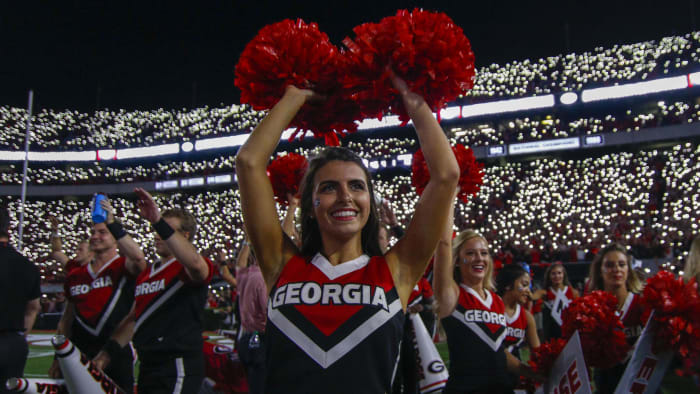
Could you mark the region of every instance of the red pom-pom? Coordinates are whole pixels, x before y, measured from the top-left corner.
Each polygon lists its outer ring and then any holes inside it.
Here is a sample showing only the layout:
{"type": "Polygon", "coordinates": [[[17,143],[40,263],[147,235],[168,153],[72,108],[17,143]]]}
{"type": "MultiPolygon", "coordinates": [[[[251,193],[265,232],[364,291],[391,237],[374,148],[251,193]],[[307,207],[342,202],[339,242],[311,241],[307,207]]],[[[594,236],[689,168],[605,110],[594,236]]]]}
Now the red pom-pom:
{"type": "Polygon", "coordinates": [[[350,64],[349,72],[345,80],[345,87],[354,90],[354,98],[361,104],[363,116],[372,117],[381,117],[388,104],[391,111],[398,115],[403,122],[407,122],[409,118],[400,98],[391,84],[388,71],[389,67],[407,82],[410,90],[422,96],[433,111],[439,114],[440,109],[473,86],[475,74],[474,57],[469,40],[465,36],[461,28],[454,23],[450,17],[443,13],[414,9],[412,13],[402,9],[394,16],[384,18],[378,23],[366,23],[353,29],[355,39],[346,38],[343,42],[346,48],[344,54],[350,64]]]}
{"type": "Polygon", "coordinates": [[[279,156],[270,163],[267,168],[267,172],[271,182],[275,198],[279,204],[289,205],[288,194],[296,196],[299,194],[299,189],[300,183],[308,167],[308,161],[304,156],[294,153],[290,153],[283,156],[279,156]]]}
{"type": "Polygon", "coordinates": [[[630,349],[625,337],[623,325],[616,313],[617,307],[617,298],[612,294],[602,291],[594,291],[587,295],[576,299],[562,312],[562,333],[564,338],[570,338],[577,329],[581,339],[581,345],[588,367],[610,368],[623,360],[630,349]]]}
{"type": "Polygon", "coordinates": [[[672,349],[686,359],[695,360],[700,359],[700,299],[695,278],[687,283],[667,271],[659,271],[656,275],[648,279],[642,295],[642,302],[649,310],[654,309],[653,319],[655,323],[655,327],[653,347],[654,352],[672,349]]]}
{"type": "Polygon", "coordinates": [[[264,27],[245,48],[235,69],[235,84],[241,91],[241,102],[249,104],[256,110],[270,109],[279,101],[289,84],[302,89],[310,89],[327,98],[317,103],[304,105],[289,125],[298,128],[290,139],[300,133],[302,137],[309,130],[318,138],[323,138],[327,145],[339,145],[338,134],[356,131],[357,127],[355,120],[359,120],[359,106],[342,92],[341,76],[344,75],[346,62],[340,55],[338,50],[329,40],[327,35],[319,30],[315,23],[306,24],[301,20],[285,20],[264,27]]]}
{"type": "MultiPolygon", "coordinates": [[[[483,181],[483,164],[477,162],[475,157],[471,148],[467,148],[461,144],[456,144],[452,149],[460,168],[459,189],[458,198],[466,203],[470,197],[477,194],[483,181]]],[[[421,148],[414,153],[412,161],[412,186],[416,189],[416,193],[421,196],[427,184],[430,179],[430,175],[421,148]]]]}
{"type": "Polygon", "coordinates": [[[565,346],[567,341],[561,338],[553,338],[548,341],[540,345],[541,346],[532,350],[530,359],[528,362],[534,373],[544,375],[544,376],[548,375],[557,358],[565,346]]]}

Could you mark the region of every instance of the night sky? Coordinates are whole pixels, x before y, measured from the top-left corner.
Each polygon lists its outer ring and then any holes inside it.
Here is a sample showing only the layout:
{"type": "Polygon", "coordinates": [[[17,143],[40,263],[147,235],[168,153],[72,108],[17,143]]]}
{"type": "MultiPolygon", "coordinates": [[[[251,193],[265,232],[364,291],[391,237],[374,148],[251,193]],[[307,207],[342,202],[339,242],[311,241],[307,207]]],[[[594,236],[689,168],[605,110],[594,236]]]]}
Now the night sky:
{"type": "Polygon", "coordinates": [[[461,26],[472,43],[478,66],[587,50],[594,48],[684,34],[694,30],[700,20],[700,2],[694,0],[580,1],[569,0],[549,1],[524,0],[520,1],[422,1],[293,1],[248,0],[244,1],[122,1],[19,0],[0,3],[0,105],[26,107],[28,89],[35,89],[36,107],[90,111],[100,108],[131,109],[177,108],[238,103],[238,91],[233,85],[233,68],[244,46],[264,25],[286,18],[297,18],[317,22],[337,45],[356,25],[394,14],[397,9],[418,7],[445,12],[461,26]]]}

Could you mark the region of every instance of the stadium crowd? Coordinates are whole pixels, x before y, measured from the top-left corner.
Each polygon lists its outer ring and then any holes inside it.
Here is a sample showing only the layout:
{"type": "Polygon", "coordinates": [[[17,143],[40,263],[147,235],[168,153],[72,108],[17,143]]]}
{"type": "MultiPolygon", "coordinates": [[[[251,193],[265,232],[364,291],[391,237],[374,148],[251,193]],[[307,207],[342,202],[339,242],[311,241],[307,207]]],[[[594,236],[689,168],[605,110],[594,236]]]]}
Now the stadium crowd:
{"type": "MultiPolygon", "coordinates": [[[[578,117],[568,119],[555,115],[534,115],[511,118],[502,115],[498,120],[473,122],[458,126],[450,126],[451,142],[471,146],[497,145],[501,144],[611,132],[633,132],[647,128],[697,122],[700,117],[700,105],[690,99],[670,103],[655,101],[651,107],[621,110],[613,115],[578,117]]],[[[41,164],[28,167],[28,182],[39,185],[72,184],[93,184],[163,180],[173,178],[234,172],[233,156],[219,151],[212,156],[193,160],[170,160],[155,162],[151,164],[114,164],[109,162],[68,163],[62,166],[41,164]]],[[[368,159],[378,159],[414,152],[417,148],[415,139],[392,136],[384,138],[375,138],[367,136],[367,138],[349,138],[346,145],[368,159]]],[[[4,169],[0,169],[0,181],[4,184],[22,184],[21,164],[9,163],[4,169]]],[[[308,149],[298,142],[285,148],[305,155],[308,149]]]]}
{"type": "MultiPolygon", "coordinates": [[[[477,70],[475,85],[459,102],[465,104],[508,98],[565,92],[680,74],[691,70],[700,60],[700,31],[681,36],[668,37],[660,40],[614,46],[610,48],[596,48],[590,52],[562,55],[532,60],[521,60],[503,65],[493,64],[477,70]]],[[[30,149],[39,151],[56,150],[70,151],[91,149],[141,147],[173,142],[181,142],[203,137],[248,133],[266,113],[254,111],[245,105],[224,105],[220,107],[173,110],[158,109],[149,111],[99,110],[91,114],[74,111],[43,110],[35,115],[33,121],[35,134],[30,149]]],[[[503,129],[477,136],[470,130],[464,142],[471,145],[487,143],[481,139],[486,137],[490,143],[518,142],[552,136],[574,135],[578,132],[593,132],[604,123],[612,123],[613,128],[628,130],[643,126],[645,119],[634,120],[635,116],[649,117],[648,113],[636,113],[628,119],[622,114],[613,114],[603,119],[587,118],[544,126],[533,127],[525,120],[503,129]]],[[[0,136],[0,149],[24,149],[26,109],[0,106],[0,128],[6,131],[0,136]]],[[[661,113],[687,112],[691,106],[693,114],[684,117],[695,119],[698,107],[691,103],[685,103],[676,108],[676,104],[660,105],[661,113]]]]}
{"type": "MultiPolygon", "coordinates": [[[[700,182],[700,146],[689,142],[667,148],[605,154],[601,156],[567,159],[551,157],[533,160],[490,165],[485,168],[484,184],[475,198],[467,204],[459,203],[455,226],[460,229],[478,226],[491,244],[495,255],[504,261],[546,262],[587,260],[603,245],[616,241],[630,244],[636,258],[655,258],[672,260],[680,265],[698,228],[697,214],[700,204],[698,186],[700,182]]],[[[24,253],[40,263],[44,281],[60,280],[61,268],[47,257],[50,253],[48,215],[54,215],[59,219],[65,250],[71,251],[87,236],[89,217],[87,198],[31,199],[27,202],[24,253]]],[[[205,255],[214,257],[221,249],[230,252],[238,249],[243,238],[238,190],[234,187],[229,190],[211,190],[173,193],[166,196],[170,203],[199,213],[204,236],[196,239],[194,244],[205,255]]],[[[407,224],[417,197],[408,175],[378,172],[375,176],[377,193],[390,202],[400,223],[407,224]]],[[[115,195],[113,203],[124,219],[125,226],[144,236],[135,239],[147,252],[152,241],[152,235],[143,221],[138,219],[131,202],[115,195]]],[[[12,212],[18,213],[19,199],[11,197],[2,197],[12,212]]],[[[157,201],[164,203],[164,197],[156,196],[157,201]]]]}

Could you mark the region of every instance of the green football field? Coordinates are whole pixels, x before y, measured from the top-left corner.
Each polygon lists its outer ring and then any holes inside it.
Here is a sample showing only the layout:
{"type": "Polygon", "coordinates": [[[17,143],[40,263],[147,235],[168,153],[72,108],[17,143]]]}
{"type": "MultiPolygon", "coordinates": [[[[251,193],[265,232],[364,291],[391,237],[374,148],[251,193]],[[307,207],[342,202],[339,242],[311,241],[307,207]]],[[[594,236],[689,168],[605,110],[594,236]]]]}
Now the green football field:
{"type": "MultiPolygon", "coordinates": [[[[47,372],[53,360],[53,349],[50,342],[53,333],[46,331],[33,331],[28,338],[30,344],[29,351],[29,357],[25,369],[25,377],[30,378],[36,378],[47,377],[47,372]]],[[[689,378],[681,378],[671,371],[667,375],[662,385],[662,393],[667,394],[693,393],[698,392],[697,388],[689,378]]],[[[446,343],[438,343],[437,347],[440,354],[447,365],[449,362],[449,357],[446,343]]],[[[214,334],[210,333],[213,340],[219,343],[230,345],[230,340],[214,334]]],[[[138,361],[135,373],[138,374],[138,361]]]]}

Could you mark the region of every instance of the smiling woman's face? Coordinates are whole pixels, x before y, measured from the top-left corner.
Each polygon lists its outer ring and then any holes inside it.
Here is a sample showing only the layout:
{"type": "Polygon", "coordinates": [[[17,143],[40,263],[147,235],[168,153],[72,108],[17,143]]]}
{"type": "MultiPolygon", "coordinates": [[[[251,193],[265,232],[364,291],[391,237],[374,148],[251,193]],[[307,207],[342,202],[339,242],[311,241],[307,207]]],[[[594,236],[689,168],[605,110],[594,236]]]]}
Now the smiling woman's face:
{"type": "Polygon", "coordinates": [[[483,281],[486,275],[487,268],[490,261],[487,242],[481,237],[475,237],[466,241],[460,249],[458,263],[460,268],[461,278],[464,283],[471,283],[483,281]]]}
{"type": "Polygon", "coordinates": [[[347,239],[356,236],[360,237],[362,229],[367,223],[371,207],[370,195],[367,180],[364,172],[360,166],[352,162],[335,160],[328,162],[315,173],[314,189],[312,197],[313,215],[316,219],[321,233],[325,237],[330,236],[334,238],[347,239]]]}
{"type": "Polygon", "coordinates": [[[622,286],[626,286],[627,279],[629,272],[629,268],[626,255],[624,253],[617,251],[612,251],[605,254],[601,264],[601,268],[604,287],[606,289],[622,286]]]}

